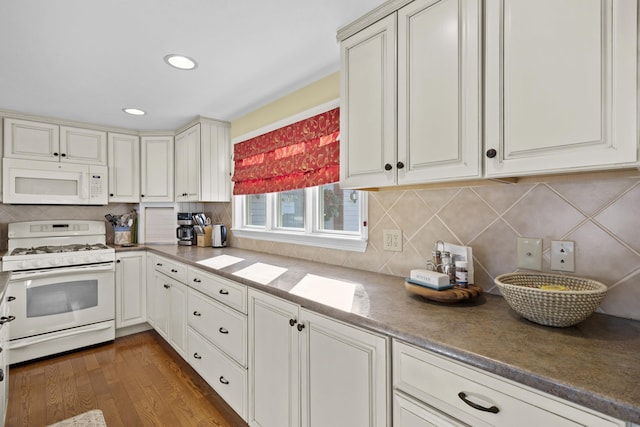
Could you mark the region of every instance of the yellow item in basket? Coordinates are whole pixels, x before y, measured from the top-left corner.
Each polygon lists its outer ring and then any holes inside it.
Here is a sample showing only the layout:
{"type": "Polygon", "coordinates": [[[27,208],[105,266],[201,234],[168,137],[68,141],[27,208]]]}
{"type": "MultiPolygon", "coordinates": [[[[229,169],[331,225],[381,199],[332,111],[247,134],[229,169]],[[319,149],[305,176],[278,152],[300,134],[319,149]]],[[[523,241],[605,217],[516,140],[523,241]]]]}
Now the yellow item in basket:
{"type": "Polygon", "coordinates": [[[547,285],[541,285],[540,288],[541,290],[560,291],[564,291],[569,289],[565,286],[561,285],[555,285],[549,284],[547,285]]]}

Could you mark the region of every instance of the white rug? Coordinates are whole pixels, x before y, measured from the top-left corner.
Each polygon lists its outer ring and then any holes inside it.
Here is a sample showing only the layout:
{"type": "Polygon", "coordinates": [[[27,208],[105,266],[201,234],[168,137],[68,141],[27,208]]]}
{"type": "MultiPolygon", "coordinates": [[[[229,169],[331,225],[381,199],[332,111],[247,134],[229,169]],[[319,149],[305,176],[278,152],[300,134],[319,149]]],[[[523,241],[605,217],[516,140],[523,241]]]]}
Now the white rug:
{"type": "Polygon", "coordinates": [[[103,414],[101,410],[95,409],[73,417],[48,426],[46,427],[106,427],[106,423],[103,417],[103,414]]]}

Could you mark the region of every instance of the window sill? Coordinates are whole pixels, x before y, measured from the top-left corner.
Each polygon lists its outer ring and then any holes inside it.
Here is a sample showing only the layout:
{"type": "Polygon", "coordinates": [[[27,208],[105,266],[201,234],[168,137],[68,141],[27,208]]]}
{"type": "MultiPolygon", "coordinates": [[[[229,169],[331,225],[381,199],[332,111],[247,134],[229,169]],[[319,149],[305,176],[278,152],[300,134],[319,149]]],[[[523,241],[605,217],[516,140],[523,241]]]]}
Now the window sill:
{"type": "Polygon", "coordinates": [[[338,237],[330,235],[313,235],[280,231],[268,231],[232,228],[232,231],[235,237],[295,244],[325,248],[343,250],[357,252],[365,252],[367,245],[367,240],[356,237],[338,237]]]}

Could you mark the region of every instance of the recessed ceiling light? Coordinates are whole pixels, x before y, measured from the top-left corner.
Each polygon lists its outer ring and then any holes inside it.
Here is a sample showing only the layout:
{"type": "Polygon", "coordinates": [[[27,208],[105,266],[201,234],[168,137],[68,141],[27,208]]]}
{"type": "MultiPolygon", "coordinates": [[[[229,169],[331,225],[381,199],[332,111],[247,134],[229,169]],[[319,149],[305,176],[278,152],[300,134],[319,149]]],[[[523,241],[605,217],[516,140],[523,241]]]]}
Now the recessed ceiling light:
{"type": "Polygon", "coordinates": [[[139,115],[137,116],[145,115],[146,113],[145,111],[135,108],[123,108],[122,111],[124,111],[126,113],[133,115],[139,115]]]}
{"type": "Polygon", "coordinates": [[[191,70],[197,68],[197,64],[195,60],[185,56],[176,54],[169,54],[164,57],[165,62],[171,66],[183,70],[191,70]]]}

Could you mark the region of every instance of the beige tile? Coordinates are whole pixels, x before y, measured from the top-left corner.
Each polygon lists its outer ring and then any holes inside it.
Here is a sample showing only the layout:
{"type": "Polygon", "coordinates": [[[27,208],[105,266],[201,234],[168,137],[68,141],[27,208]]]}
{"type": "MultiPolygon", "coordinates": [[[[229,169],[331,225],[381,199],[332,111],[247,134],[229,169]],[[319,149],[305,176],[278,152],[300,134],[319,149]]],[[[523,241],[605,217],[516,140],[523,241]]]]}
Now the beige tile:
{"type": "Polygon", "coordinates": [[[638,184],[636,179],[624,179],[593,180],[587,181],[550,183],[549,186],[558,192],[566,199],[572,203],[588,215],[594,214],[635,184],[638,184]]]}
{"type": "Polygon", "coordinates": [[[575,227],[585,220],[585,216],[573,207],[544,184],[539,184],[503,215],[503,219],[509,223],[522,237],[536,237],[543,238],[543,245],[545,249],[549,247],[551,240],[558,240],[562,238],[575,227]]]}
{"type": "Polygon", "coordinates": [[[404,244],[402,252],[395,252],[393,256],[387,261],[386,265],[393,276],[409,277],[411,269],[422,269],[426,267],[426,259],[411,246],[404,244]]]}
{"type": "Polygon", "coordinates": [[[534,187],[530,184],[508,184],[500,183],[500,184],[472,187],[472,191],[479,195],[484,201],[500,214],[504,213],[509,208],[534,187]]]}
{"type": "Polygon", "coordinates": [[[448,203],[460,192],[462,188],[444,188],[446,189],[418,190],[417,189],[416,193],[419,197],[423,199],[434,213],[436,213],[441,209],[448,203]]]}
{"type": "Polygon", "coordinates": [[[407,191],[399,198],[393,207],[389,210],[389,214],[395,221],[406,236],[413,236],[420,227],[432,216],[432,212],[424,201],[416,195],[415,191],[407,191]]]}
{"type": "Polygon", "coordinates": [[[567,237],[575,242],[575,275],[600,281],[608,286],[615,283],[640,267],[640,257],[593,223],[589,221],[567,237]]]}
{"type": "Polygon", "coordinates": [[[433,217],[413,236],[409,242],[422,257],[426,260],[431,259],[431,254],[435,244],[439,240],[440,240],[454,244],[461,244],[461,242],[456,238],[439,218],[433,217]]]}
{"type": "MultiPolygon", "coordinates": [[[[500,274],[512,272],[516,270],[516,241],[517,235],[504,221],[499,220],[483,232],[475,239],[470,244],[473,250],[474,260],[481,265],[488,273],[493,278],[500,274]]],[[[490,286],[486,284],[483,285],[490,286]]]]}
{"type": "Polygon", "coordinates": [[[465,188],[456,195],[438,214],[438,216],[458,238],[464,245],[470,241],[497,218],[497,214],[476,194],[468,188],[465,188]]]}
{"type": "Polygon", "coordinates": [[[385,211],[388,211],[404,193],[404,191],[390,190],[383,190],[381,191],[370,192],[370,197],[375,198],[385,211]]]}
{"type": "Polygon", "coordinates": [[[637,308],[640,307],[640,270],[637,270],[634,275],[627,278],[615,286],[609,289],[604,300],[596,311],[617,316],[636,320],[640,320],[640,310],[637,308]]]}
{"type": "MultiPolygon", "coordinates": [[[[368,225],[370,228],[381,221],[382,217],[386,214],[386,210],[382,206],[377,198],[372,196],[368,196],[368,225]]],[[[364,193],[369,195],[371,193],[364,193]]]]}
{"type": "Polygon", "coordinates": [[[636,186],[613,203],[594,218],[597,221],[613,233],[635,250],[640,252],[640,216],[638,212],[640,209],[640,184],[636,186]]]}

